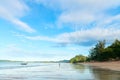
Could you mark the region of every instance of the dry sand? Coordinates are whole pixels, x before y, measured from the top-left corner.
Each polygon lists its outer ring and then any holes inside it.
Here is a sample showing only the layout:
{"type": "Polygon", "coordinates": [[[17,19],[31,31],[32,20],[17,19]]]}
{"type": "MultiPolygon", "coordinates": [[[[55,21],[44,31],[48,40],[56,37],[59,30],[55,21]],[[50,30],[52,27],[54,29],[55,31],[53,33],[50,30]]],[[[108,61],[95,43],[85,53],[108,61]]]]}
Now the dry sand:
{"type": "Polygon", "coordinates": [[[114,61],[110,62],[94,62],[86,63],[84,64],[89,64],[90,66],[94,66],[100,68],[112,70],[116,71],[120,71],[120,61],[114,61]]]}

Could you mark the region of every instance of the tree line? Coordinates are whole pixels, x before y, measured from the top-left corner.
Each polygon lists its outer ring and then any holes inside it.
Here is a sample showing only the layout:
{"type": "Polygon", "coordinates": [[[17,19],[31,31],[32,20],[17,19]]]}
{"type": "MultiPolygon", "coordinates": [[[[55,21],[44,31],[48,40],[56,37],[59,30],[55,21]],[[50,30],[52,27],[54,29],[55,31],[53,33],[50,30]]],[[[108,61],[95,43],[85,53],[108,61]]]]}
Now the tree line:
{"type": "Polygon", "coordinates": [[[105,46],[106,43],[104,39],[103,41],[99,41],[91,50],[90,48],[89,56],[87,57],[82,55],[78,55],[74,57],[71,59],[70,60],[71,63],[83,62],[88,61],[111,61],[120,60],[120,41],[119,40],[115,40],[112,44],[106,47],[105,46]]]}

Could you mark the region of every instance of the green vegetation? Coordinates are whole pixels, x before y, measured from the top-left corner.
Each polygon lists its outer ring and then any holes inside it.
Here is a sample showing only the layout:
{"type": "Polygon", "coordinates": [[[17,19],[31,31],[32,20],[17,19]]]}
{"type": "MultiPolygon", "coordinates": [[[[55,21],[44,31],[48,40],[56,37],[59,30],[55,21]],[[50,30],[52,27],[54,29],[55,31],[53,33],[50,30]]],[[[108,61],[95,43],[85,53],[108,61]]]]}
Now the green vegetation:
{"type": "Polygon", "coordinates": [[[78,55],[76,56],[71,59],[70,58],[70,63],[74,63],[83,62],[87,61],[85,60],[88,58],[82,55],[78,55]]]}
{"type": "Polygon", "coordinates": [[[95,47],[90,50],[89,60],[90,58],[90,60],[94,60],[101,61],[103,59],[100,57],[104,56],[101,54],[104,52],[105,46],[105,41],[99,41],[95,46],[95,47]]]}
{"type": "Polygon", "coordinates": [[[107,61],[116,60],[120,60],[120,41],[119,40],[115,40],[111,45],[105,48],[105,41],[99,41],[95,46],[95,47],[90,50],[89,60],[92,61],[107,61]]]}
{"type": "Polygon", "coordinates": [[[78,55],[74,57],[71,59],[70,58],[70,63],[75,63],[89,61],[113,61],[120,60],[120,41],[119,40],[115,40],[110,46],[106,47],[105,46],[105,40],[101,41],[100,41],[94,46],[96,47],[94,47],[90,50],[89,55],[90,56],[86,57],[82,55],[78,55]]]}

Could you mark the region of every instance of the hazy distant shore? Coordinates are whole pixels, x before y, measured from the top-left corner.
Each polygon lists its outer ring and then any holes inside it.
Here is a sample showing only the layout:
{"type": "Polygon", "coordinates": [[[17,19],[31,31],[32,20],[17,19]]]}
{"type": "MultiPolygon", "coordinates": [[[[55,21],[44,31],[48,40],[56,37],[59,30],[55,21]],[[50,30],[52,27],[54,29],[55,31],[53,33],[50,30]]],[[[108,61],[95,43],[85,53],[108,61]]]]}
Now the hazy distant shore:
{"type": "Polygon", "coordinates": [[[116,71],[120,71],[120,61],[113,61],[109,62],[93,62],[83,63],[86,64],[90,64],[88,65],[96,67],[100,68],[112,70],[116,71]]]}

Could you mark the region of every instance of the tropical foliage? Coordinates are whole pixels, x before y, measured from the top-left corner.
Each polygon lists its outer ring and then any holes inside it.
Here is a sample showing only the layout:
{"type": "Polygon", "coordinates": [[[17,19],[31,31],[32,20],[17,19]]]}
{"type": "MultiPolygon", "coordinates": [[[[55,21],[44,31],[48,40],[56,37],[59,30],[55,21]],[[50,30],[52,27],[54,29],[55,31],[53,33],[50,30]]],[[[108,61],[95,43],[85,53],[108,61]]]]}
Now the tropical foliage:
{"type": "Polygon", "coordinates": [[[112,44],[107,47],[105,47],[105,40],[101,41],[100,41],[91,49],[90,50],[89,55],[90,56],[86,57],[82,55],[78,55],[74,57],[71,59],[70,60],[71,63],[75,63],[89,61],[111,61],[120,60],[120,41],[119,40],[115,40],[112,44]]]}
{"type": "Polygon", "coordinates": [[[105,48],[105,41],[99,41],[95,46],[95,47],[90,50],[89,60],[98,61],[103,61],[116,60],[120,60],[120,41],[119,40],[115,40],[111,45],[105,48]]]}
{"type": "Polygon", "coordinates": [[[82,55],[78,55],[76,56],[71,59],[70,58],[70,63],[74,63],[83,62],[87,61],[85,60],[88,58],[82,55]]]}

